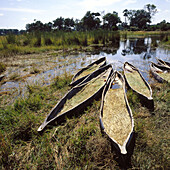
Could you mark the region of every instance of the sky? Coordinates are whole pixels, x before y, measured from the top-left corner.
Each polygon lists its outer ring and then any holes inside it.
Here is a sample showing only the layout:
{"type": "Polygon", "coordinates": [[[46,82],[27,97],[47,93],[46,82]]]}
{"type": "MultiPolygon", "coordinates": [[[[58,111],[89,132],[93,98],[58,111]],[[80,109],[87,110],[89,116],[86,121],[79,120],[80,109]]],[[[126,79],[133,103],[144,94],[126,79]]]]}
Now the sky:
{"type": "Polygon", "coordinates": [[[53,22],[57,18],[61,16],[64,18],[82,19],[84,15],[85,15],[87,11],[95,12],[99,12],[103,14],[111,13],[114,11],[118,12],[118,16],[124,21],[123,12],[124,9],[132,10],[143,9],[145,4],[154,4],[157,8],[158,12],[155,15],[152,20],[152,24],[155,24],[165,20],[170,23],[170,0],[113,0],[0,0],[0,28],[9,29],[25,29],[26,24],[34,22],[34,19],[38,20],[44,23],[53,22]]]}

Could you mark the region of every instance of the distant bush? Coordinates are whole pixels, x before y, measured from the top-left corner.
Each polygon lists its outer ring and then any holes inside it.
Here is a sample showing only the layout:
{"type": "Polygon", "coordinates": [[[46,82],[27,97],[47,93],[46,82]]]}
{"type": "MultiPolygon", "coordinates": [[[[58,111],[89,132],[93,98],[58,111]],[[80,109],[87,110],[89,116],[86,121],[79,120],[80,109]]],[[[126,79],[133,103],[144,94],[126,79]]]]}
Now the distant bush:
{"type": "Polygon", "coordinates": [[[23,42],[23,46],[26,46],[30,44],[31,43],[30,39],[25,39],[23,42]]]}
{"type": "Polygon", "coordinates": [[[35,42],[34,43],[34,47],[40,47],[41,45],[41,37],[37,37],[35,42]]]}
{"type": "Polygon", "coordinates": [[[14,34],[10,34],[6,37],[8,44],[15,44],[16,42],[16,38],[14,34]]]}
{"type": "Polygon", "coordinates": [[[46,37],[44,39],[44,44],[47,45],[52,45],[53,43],[51,39],[52,38],[46,37]]]}

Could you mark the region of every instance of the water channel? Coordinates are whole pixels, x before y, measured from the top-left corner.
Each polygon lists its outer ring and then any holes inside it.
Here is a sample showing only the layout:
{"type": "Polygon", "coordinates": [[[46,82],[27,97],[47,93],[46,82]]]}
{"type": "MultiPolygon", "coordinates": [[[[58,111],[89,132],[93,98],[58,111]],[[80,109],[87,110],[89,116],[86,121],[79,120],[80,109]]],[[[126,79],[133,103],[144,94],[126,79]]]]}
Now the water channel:
{"type": "MultiPolygon", "coordinates": [[[[149,73],[150,67],[149,69],[150,62],[156,62],[156,57],[162,59],[166,61],[170,61],[170,50],[165,49],[157,46],[160,41],[160,36],[149,36],[146,38],[130,38],[122,40],[117,44],[110,48],[102,47],[104,48],[95,48],[93,53],[85,52],[74,55],[63,56],[63,60],[59,61],[58,56],[50,56],[46,59],[51,62],[52,61],[57,66],[52,69],[46,70],[42,72],[33,76],[28,77],[25,82],[19,81],[8,81],[1,85],[0,92],[6,91],[10,91],[12,89],[24,89],[25,84],[31,84],[31,85],[39,83],[41,85],[46,85],[50,84],[51,80],[58,76],[59,76],[65,72],[71,72],[69,73],[74,74],[81,68],[86,66],[97,59],[103,56],[107,57],[107,63],[111,63],[116,70],[121,71],[124,62],[127,61],[139,68],[146,80],[150,83],[154,80],[150,78],[149,73]]],[[[42,64],[41,60],[36,62],[41,64],[42,64]]],[[[45,64],[45,60],[43,63],[45,64]]]]}

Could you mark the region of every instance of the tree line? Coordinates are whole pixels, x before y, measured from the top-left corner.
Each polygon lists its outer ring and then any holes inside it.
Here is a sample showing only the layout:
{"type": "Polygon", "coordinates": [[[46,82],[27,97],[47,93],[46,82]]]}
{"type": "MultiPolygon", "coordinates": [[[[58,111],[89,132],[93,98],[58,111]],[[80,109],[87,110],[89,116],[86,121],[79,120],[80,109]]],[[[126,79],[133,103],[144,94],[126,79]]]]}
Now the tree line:
{"type": "MultiPolygon", "coordinates": [[[[34,20],[34,22],[29,24],[26,24],[26,32],[32,32],[43,31],[48,32],[57,30],[64,31],[74,31],[72,30],[81,31],[85,31],[101,29],[110,30],[128,30],[132,31],[145,30],[152,31],[159,30],[166,31],[170,29],[170,23],[169,23],[164,20],[161,22],[154,25],[151,25],[152,19],[153,17],[157,12],[156,6],[153,4],[146,4],[143,9],[133,10],[129,10],[125,9],[123,12],[124,17],[125,21],[121,21],[121,20],[116,11],[114,11],[110,13],[105,14],[105,12],[95,12],[87,11],[83,18],[79,20],[80,19],[67,18],[59,17],[51,22],[46,23],[44,24],[40,21],[34,20]]],[[[0,35],[5,34],[10,31],[8,31],[0,30],[0,35]]],[[[23,31],[22,29],[21,34],[23,31]]],[[[15,32],[16,34],[16,29],[15,32]]]]}
{"type": "Polygon", "coordinates": [[[112,12],[114,13],[108,13],[102,17],[103,21],[103,24],[101,24],[102,22],[100,18],[101,18],[101,14],[98,12],[95,13],[90,11],[87,11],[84,17],[80,20],[76,19],[75,21],[73,18],[66,18],[60,17],[56,19],[52,22],[46,23],[44,24],[40,21],[38,21],[34,20],[34,22],[26,25],[26,31],[30,32],[35,31],[47,31],[56,30],[69,31],[73,30],[80,31],[84,31],[100,29],[101,28],[111,30],[116,30],[118,29],[117,24],[122,22],[118,16],[118,13],[114,11],[112,12]]]}
{"type": "Polygon", "coordinates": [[[34,22],[26,25],[26,30],[27,32],[38,31],[45,31],[58,30],[69,31],[73,30],[80,31],[84,31],[100,29],[113,30],[119,30],[117,29],[125,30],[123,29],[135,31],[136,30],[165,30],[165,31],[170,29],[170,23],[169,23],[164,20],[161,22],[155,25],[150,25],[153,17],[157,12],[156,6],[153,4],[146,4],[143,9],[133,10],[129,10],[125,9],[123,12],[125,19],[125,21],[121,21],[120,17],[119,17],[117,12],[115,10],[114,12],[105,14],[103,10],[103,12],[95,12],[87,11],[83,18],[79,20],[78,19],[74,20],[73,18],[66,18],[60,17],[51,22],[43,24],[41,21],[38,21],[34,20],[34,22]]]}

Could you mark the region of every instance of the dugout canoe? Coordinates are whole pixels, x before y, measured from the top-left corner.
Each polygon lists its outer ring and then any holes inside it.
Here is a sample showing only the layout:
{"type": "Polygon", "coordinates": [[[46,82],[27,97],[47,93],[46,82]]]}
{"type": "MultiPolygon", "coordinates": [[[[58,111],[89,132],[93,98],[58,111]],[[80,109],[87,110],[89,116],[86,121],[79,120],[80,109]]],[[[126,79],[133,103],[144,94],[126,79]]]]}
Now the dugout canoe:
{"type": "Polygon", "coordinates": [[[74,86],[78,84],[82,81],[90,74],[100,68],[106,65],[106,57],[103,57],[95,61],[87,66],[83,68],[79,71],[73,76],[72,81],[70,84],[70,86],[74,86]]]}
{"type": "Polygon", "coordinates": [[[107,135],[118,152],[124,155],[127,155],[127,151],[132,139],[134,132],[134,122],[132,112],[128,102],[125,90],[125,81],[123,77],[119,72],[115,71],[112,77],[108,80],[107,84],[104,89],[102,96],[101,106],[100,111],[100,125],[101,131],[107,135]]]}
{"type": "Polygon", "coordinates": [[[165,66],[156,64],[152,62],[151,61],[150,67],[151,73],[156,80],[161,83],[165,82],[169,82],[170,84],[170,68],[165,66]]]}
{"type": "Polygon", "coordinates": [[[156,58],[157,61],[159,65],[163,66],[168,67],[170,68],[170,62],[168,62],[158,58],[156,58]]]}
{"type": "Polygon", "coordinates": [[[142,105],[146,106],[149,110],[153,111],[154,107],[154,104],[152,96],[152,90],[149,84],[144,78],[140,72],[136,67],[131,64],[127,62],[125,62],[123,67],[124,73],[124,80],[125,78],[126,85],[128,89],[132,89],[133,92],[135,92],[139,99],[142,105]]]}
{"type": "Polygon", "coordinates": [[[113,71],[112,67],[110,64],[103,67],[101,68],[91,74],[78,85],[72,88],[53,108],[47,116],[42,124],[38,129],[38,131],[42,131],[47,125],[55,121],[59,123],[65,120],[66,117],[69,118],[73,116],[73,115],[80,114],[87,106],[91,104],[94,99],[96,100],[101,97],[102,93],[103,90],[108,78],[109,78],[113,71]]]}

